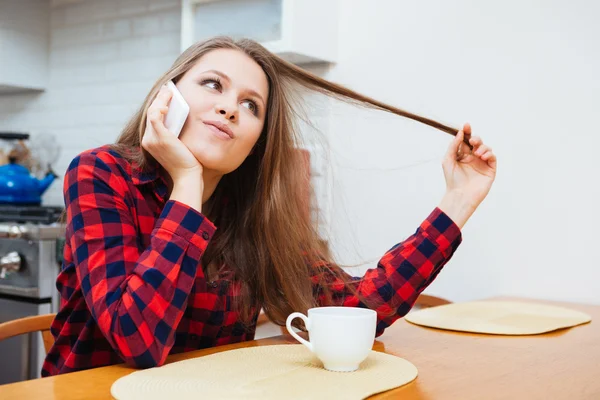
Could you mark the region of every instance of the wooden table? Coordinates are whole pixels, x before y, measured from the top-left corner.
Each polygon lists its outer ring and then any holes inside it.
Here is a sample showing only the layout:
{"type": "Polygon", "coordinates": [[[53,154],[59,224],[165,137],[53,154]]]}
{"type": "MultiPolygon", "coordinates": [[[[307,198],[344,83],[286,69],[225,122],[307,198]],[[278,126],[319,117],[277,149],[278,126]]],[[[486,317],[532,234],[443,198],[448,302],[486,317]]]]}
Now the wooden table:
{"type": "MultiPolygon", "coordinates": [[[[416,380],[400,388],[372,397],[378,399],[430,399],[434,400],[453,399],[566,399],[571,400],[600,399],[600,306],[565,303],[550,303],[586,312],[592,316],[592,323],[539,336],[497,336],[460,333],[425,328],[413,325],[403,320],[398,321],[376,340],[374,350],[396,355],[411,361],[420,370],[416,380]]],[[[113,381],[135,370],[122,365],[115,365],[51,377],[0,386],[0,399],[111,399],[110,388],[113,381]]],[[[289,334],[235,345],[230,345],[169,356],[167,363],[238,348],[278,344],[297,343],[289,334]]]]}

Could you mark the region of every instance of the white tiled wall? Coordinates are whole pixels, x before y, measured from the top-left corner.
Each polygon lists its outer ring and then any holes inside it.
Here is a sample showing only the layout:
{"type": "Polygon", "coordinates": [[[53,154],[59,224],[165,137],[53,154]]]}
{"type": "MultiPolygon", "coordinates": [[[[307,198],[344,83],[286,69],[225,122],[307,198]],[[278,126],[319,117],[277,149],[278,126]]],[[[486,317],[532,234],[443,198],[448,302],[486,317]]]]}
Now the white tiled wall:
{"type": "MultiPolygon", "coordinates": [[[[141,103],[149,89],[159,75],[166,70],[179,54],[180,26],[180,0],[89,0],[73,3],[54,0],[50,16],[50,45],[49,82],[47,90],[41,93],[0,96],[0,131],[8,130],[30,132],[33,140],[38,133],[50,133],[55,135],[61,147],[61,157],[53,167],[62,178],[69,163],[78,153],[86,149],[113,142],[128,119],[141,103]]],[[[43,200],[44,204],[63,205],[62,180],[55,182],[45,194],[43,200]]]]}
{"type": "Polygon", "coordinates": [[[49,7],[47,0],[1,0],[0,5],[0,86],[7,85],[5,91],[13,91],[15,86],[39,89],[47,84],[48,34],[50,21],[48,17],[49,7]]]}
{"type": "MultiPolygon", "coordinates": [[[[140,105],[156,78],[168,68],[180,52],[181,0],[52,0],[48,18],[50,23],[49,46],[49,82],[46,91],[38,93],[0,95],[0,131],[17,131],[31,133],[31,144],[35,145],[36,135],[49,133],[55,136],[61,149],[60,158],[52,167],[60,176],[43,196],[43,205],[63,205],[62,179],[71,160],[83,150],[114,142],[130,116],[140,105]]],[[[313,208],[313,214],[324,234],[329,224],[328,195],[325,163],[327,151],[318,142],[326,136],[328,129],[328,100],[306,94],[302,99],[312,126],[300,123],[307,147],[311,152],[311,171],[316,192],[317,207],[313,208]]],[[[327,74],[328,67],[321,65],[304,65],[306,69],[322,76],[327,74]]],[[[22,2],[23,7],[32,3],[22,2]]]]}

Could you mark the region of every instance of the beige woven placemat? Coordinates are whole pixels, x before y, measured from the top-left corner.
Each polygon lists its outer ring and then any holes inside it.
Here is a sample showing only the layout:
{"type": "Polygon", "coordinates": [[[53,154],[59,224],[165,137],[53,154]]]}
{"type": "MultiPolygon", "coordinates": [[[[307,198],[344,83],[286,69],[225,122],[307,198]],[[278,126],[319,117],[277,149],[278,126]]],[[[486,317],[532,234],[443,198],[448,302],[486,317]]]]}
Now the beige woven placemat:
{"type": "Polygon", "coordinates": [[[456,303],[434,307],[411,312],[403,318],[414,324],[440,329],[480,333],[506,335],[528,335],[545,333],[559,329],[571,327],[591,321],[591,317],[585,313],[561,307],[535,303],[504,301],[479,301],[475,302],[456,303]]]}
{"type": "Polygon", "coordinates": [[[141,399],[145,400],[186,399],[267,399],[271,398],[302,399],[360,399],[401,386],[414,380],[417,375],[416,367],[404,359],[383,353],[373,351],[361,365],[358,371],[350,372],[331,372],[323,369],[320,361],[313,356],[311,352],[302,345],[273,345],[238,349],[173,363],[161,367],[137,371],[117,380],[111,387],[111,395],[119,400],[130,400],[141,399]]]}

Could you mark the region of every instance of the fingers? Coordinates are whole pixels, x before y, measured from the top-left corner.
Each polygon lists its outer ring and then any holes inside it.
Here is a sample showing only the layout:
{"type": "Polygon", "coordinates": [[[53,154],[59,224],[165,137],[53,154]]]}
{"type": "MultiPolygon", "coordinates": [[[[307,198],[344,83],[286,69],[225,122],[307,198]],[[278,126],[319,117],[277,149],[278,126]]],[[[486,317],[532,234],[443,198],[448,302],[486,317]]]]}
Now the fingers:
{"type": "Polygon", "coordinates": [[[472,129],[470,124],[466,122],[463,126],[462,130],[463,134],[463,141],[468,148],[469,149],[465,149],[463,146],[459,147],[458,152],[458,158],[462,158],[464,154],[468,153],[472,149],[472,145],[470,143],[471,133],[472,129]],[[463,150],[467,150],[465,151],[463,153],[463,150]]]}
{"type": "Polygon", "coordinates": [[[491,147],[483,143],[482,139],[478,136],[470,136],[472,131],[471,125],[468,123],[464,123],[463,129],[459,130],[450,144],[447,151],[444,159],[444,163],[451,163],[470,159],[469,154],[486,162],[489,166],[495,170],[496,166],[496,157],[491,147]],[[472,147],[471,151],[467,148],[467,144],[472,147]]]}
{"type": "Polygon", "coordinates": [[[148,109],[149,115],[151,111],[158,110],[164,107],[168,107],[173,94],[172,91],[167,88],[164,84],[155,98],[148,109]]]}
{"type": "Polygon", "coordinates": [[[473,154],[478,157],[480,157],[486,153],[487,152],[493,150],[488,146],[484,144],[481,138],[477,136],[474,136],[469,139],[469,143],[473,146],[473,154]]]}
{"type": "Polygon", "coordinates": [[[148,109],[147,116],[147,123],[151,125],[157,135],[161,135],[168,134],[168,131],[164,125],[164,118],[168,111],[168,105],[172,97],[173,93],[164,85],[148,109]]]}
{"type": "Polygon", "coordinates": [[[463,129],[459,130],[450,144],[444,158],[454,160],[460,160],[466,157],[469,153],[476,157],[486,161],[495,162],[496,158],[490,146],[484,144],[480,136],[470,136],[472,129],[470,123],[464,123],[463,129]],[[467,143],[472,147],[471,152],[467,147],[467,143]]]}
{"type": "Polygon", "coordinates": [[[449,160],[455,160],[456,158],[463,141],[464,135],[464,133],[461,129],[455,136],[448,148],[446,153],[445,158],[449,160]]]}
{"type": "Polygon", "coordinates": [[[143,148],[147,150],[156,157],[155,153],[161,149],[164,144],[169,142],[170,138],[175,136],[170,134],[164,124],[164,120],[169,108],[168,105],[172,97],[172,92],[164,85],[152,102],[147,111],[146,120],[146,129],[141,143],[143,148]]]}
{"type": "Polygon", "coordinates": [[[495,154],[491,151],[487,151],[487,152],[483,154],[480,158],[484,161],[495,161],[496,159],[496,158],[495,154]]]}
{"type": "Polygon", "coordinates": [[[495,170],[496,168],[496,155],[495,155],[490,147],[482,144],[474,151],[473,155],[479,158],[488,164],[488,166],[495,170]]]}
{"type": "Polygon", "coordinates": [[[475,156],[480,157],[487,152],[492,150],[489,146],[482,144],[474,148],[475,149],[473,153],[475,156]]]}
{"type": "Polygon", "coordinates": [[[462,129],[465,135],[466,136],[470,136],[472,132],[472,129],[470,123],[466,123],[463,125],[463,129],[462,129]]]}
{"type": "Polygon", "coordinates": [[[490,150],[483,155],[482,154],[481,160],[486,161],[489,166],[495,171],[497,166],[497,159],[495,154],[490,150]]]}
{"type": "Polygon", "coordinates": [[[481,138],[478,136],[473,136],[469,139],[469,143],[475,148],[479,146],[483,143],[481,138]]]}
{"type": "Polygon", "coordinates": [[[169,135],[169,130],[165,127],[164,122],[164,118],[162,113],[159,113],[159,116],[154,117],[149,119],[149,121],[153,129],[155,134],[160,138],[163,138],[169,135]]]}
{"type": "Polygon", "coordinates": [[[149,108],[148,111],[147,117],[150,122],[157,121],[159,120],[164,121],[164,116],[168,111],[168,107],[155,107],[153,108],[149,108]]]}
{"type": "Polygon", "coordinates": [[[490,146],[484,144],[480,137],[472,137],[470,140],[471,145],[473,145],[473,155],[480,158],[484,161],[488,161],[490,160],[495,161],[495,156],[490,146]]]}

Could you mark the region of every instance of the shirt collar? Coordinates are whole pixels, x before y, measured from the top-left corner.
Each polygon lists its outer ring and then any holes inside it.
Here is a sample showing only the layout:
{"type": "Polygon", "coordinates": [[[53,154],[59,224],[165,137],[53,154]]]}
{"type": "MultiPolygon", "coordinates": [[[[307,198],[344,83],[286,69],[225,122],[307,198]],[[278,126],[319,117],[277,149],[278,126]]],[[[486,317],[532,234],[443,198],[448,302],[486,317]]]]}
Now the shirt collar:
{"type": "Polygon", "coordinates": [[[145,169],[140,168],[135,162],[131,164],[132,170],[131,176],[134,185],[139,186],[153,184],[154,191],[162,200],[166,196],[168,189],[165,177],[166,172],[159,163],[153,160],[148,160],[147,165],[145,169]]]}
{"type": "Polygon", "coordinates": [[[134,185],[138,186],[143,185],[159,180],[160,176],[159,169],[155,166],[148,166],[144,171],[136,164],[132,164],[132,178],[134,185]]]}

